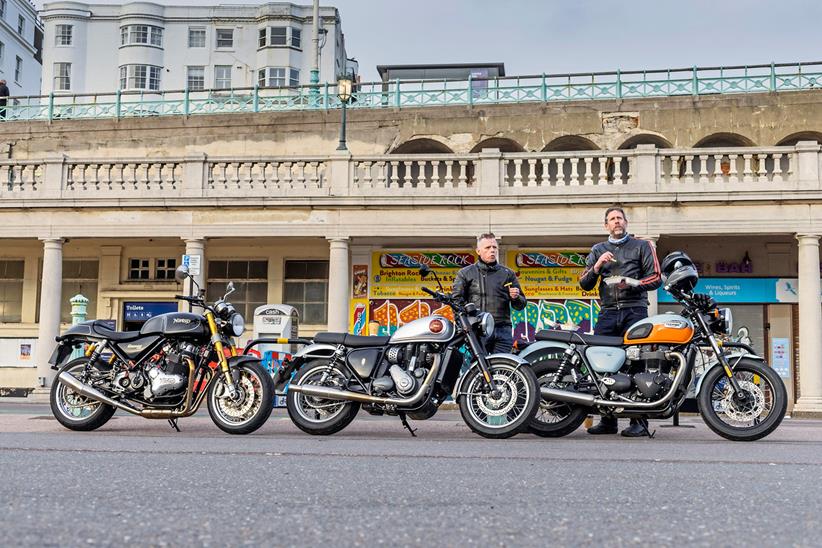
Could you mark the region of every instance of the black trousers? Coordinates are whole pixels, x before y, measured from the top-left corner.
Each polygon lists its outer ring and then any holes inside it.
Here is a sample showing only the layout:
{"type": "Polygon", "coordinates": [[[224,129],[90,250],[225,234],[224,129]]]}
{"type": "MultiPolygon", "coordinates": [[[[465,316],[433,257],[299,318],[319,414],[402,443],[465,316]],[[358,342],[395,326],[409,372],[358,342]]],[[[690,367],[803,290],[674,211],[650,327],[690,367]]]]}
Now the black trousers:
{"type": "Polygon", "coordinates": [[[632,307],[630,308],[601,310],[594,331],[594,335],[613,336],[623,336],[630,326],[640,320],[648,317],[647,307],[632,307]]]}

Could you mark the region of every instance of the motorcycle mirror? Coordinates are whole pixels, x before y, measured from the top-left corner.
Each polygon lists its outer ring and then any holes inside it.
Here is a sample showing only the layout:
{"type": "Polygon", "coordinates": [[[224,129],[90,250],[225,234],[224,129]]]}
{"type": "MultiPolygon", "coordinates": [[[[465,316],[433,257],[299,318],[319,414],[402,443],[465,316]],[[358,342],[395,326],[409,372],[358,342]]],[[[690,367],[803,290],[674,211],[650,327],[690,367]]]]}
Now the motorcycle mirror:
{"type": "Polygon", "coordinates": [[[233,281],[229,281],[226,287],[226,292],[224,295],[223,300],[225,300],[229,295],[235,291],[235,287],[233,283],[233,281]]]}
{"type": "Polygon", "coordinates": [[[181,282],[190,277],[189,268],[185,265],[181,265],[176,268],[175,273],[175,281],[181,282]]]}
{"type": "Polygon", "coordinates": [[[420,274],[422,279],[424,279],[431,273],[431,269],[426,264],[422,264],[419,268],[420,274]]]}

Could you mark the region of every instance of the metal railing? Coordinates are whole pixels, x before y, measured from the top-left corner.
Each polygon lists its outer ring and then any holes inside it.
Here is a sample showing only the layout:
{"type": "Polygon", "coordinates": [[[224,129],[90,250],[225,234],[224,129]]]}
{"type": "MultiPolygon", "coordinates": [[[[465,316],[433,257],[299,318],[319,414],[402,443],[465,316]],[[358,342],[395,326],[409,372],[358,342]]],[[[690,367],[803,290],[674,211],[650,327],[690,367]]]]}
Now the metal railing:
{"type": "MultiPolygon", "coordinates": [[[[465,80],[398,80],[357,84],[348,107],[357,109],[499,104],[636,98],[793,91],[822,88],[822,62],[723,67],[702,67],[641,71],[622,71],[552,75],[548,74],[491,78],[469,78],[465,80]]],[[[325,110],[341,108],[335,82],[316,86],[269,88],[254,87],[212,90],[128,91],[88,94],[53,93],[49,95],[10,98],[3,121],[118,118],[182,115],[248,113],[299,110],[325,110]]]]}

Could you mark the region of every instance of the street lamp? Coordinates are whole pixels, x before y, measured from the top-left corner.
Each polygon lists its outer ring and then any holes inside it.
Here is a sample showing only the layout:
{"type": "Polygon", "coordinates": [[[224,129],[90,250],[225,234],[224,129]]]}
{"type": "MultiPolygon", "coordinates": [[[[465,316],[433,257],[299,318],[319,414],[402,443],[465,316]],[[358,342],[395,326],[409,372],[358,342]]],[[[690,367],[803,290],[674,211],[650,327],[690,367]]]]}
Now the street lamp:
{"type": "Polygon", "coordinates": [[[343,75],[338,78],[337,87],[337,94],[342,104],[342,115],[340,135],[339,144],[337,148],[338,151],[348,151],[346,143],[346,105],[351,100],[352,94],[352,89],[353,81],[351,77],[347,75],[343,75]]]}

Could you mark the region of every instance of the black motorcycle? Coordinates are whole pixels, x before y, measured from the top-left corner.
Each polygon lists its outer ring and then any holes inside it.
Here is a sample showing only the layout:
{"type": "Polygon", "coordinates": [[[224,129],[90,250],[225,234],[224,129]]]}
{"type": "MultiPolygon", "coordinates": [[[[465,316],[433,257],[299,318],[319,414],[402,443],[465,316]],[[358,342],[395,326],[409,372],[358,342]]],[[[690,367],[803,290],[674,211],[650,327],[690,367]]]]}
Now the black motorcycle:
{"type": "MultiPolygon", "coordinates": [[[[464,303],[444,293],[438,278],[440,291],[421,288],[438,302],[450,305],[455,314],[456,321],[435,315],[415,320],[401,327],[390,337],[356,336],[345,333],[320,333],[277,373],[277,385],[298,371],[288,387],[287,402],[288,413],[295,425],[307,433],[321,435],[333,434],[345,428],[355,417],[361,407],[371,414],[397,415],[414,435],[406,419],[424,420],[433,416],[446,398],[453,393],[466,424],[479,435],[490,438],[507,438],[524,429],[535,412],[540,398],[537,380],[526,361],[511,354],[487,354],[481,338],[493,332],[494,320],[490,314],[479,311],[473,303],[464,303]],[[460,372],[467,361],[468,367],[465,373],[460,372]]],[[[420,268],[423,279],[432,271],[424,266],[420,268]]]]}
{"type": "MultiPolygon", "coordinates": [[[[149,419],[167,419],[178,431],[176,419],[194,414],[207,397],[210,417],[221,430],[233,434],[246,434],[257,430],[268,418],[272,410],[273,392],[272,380],[258,358],[238,355],[231,339],[244,333],[244,319],[226,299],[233,290],[233,283],[229,283],[226,296],[209,305],[199,290],[197,296],[175,296],[203,310],[202,314],[180,312],[163,314],[150,318],[139,331],[121,332],[109,330],[102,321],[89,321],[73,326],[57,339],[58,345],[49,361],[59,372],[51,388],[50,403],[55,418],[66,428],[79,431],[95,430],[105,424],[118,409],[149,419]]],[[[181,265],[175,273],[179,282],[190,277],[187,267],[181,265]]]]}

